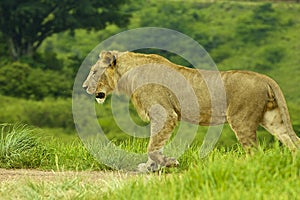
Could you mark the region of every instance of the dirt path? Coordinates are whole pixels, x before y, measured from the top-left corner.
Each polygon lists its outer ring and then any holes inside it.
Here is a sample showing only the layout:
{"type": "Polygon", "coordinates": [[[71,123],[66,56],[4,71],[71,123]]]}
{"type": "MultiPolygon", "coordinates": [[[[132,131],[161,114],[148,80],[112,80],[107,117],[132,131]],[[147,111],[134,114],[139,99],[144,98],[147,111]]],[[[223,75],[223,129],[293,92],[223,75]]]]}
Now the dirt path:
{"type": "Polygon", "coordinates": [[[75,199],[78,197],[85,197],[85,195],[93,197],[103,194],[108,191],[118,189],[124,186],[129,181],[139,176],[138,174],[131,172],[105,171],[83,171],[79,172],[71,171],[60,172],[48,171],[43,171],[32,169],[0,169],[0,200],[13,199],[75,199]]]}
{"type": "Polygon", "coordinates": [[[0,183],[7,182],[12,182],[24,180],[41,181],[53,181],[71,178],[78,178],[82,179],[86,181],[104,181],[121,180],[125,180],[137,175],[137,174],[129,172],[123,172],[101,171],[83,171],[79,172],[71,171],[60,172],[48,171],[43,171],[32,169],[0,169],[0,183]]]}

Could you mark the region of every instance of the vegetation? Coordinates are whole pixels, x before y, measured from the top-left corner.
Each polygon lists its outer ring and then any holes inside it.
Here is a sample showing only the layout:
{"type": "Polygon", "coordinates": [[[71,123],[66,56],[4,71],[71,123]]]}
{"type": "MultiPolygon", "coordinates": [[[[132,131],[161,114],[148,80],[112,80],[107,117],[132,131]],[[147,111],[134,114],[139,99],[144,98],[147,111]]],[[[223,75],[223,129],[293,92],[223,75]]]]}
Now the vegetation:
{"type": "MultiPolygon", "coordinates": [[[[230,2],[211,3],[194,1],[184,2],[164,2],[156,0],[143,1],[139,4],[131,3],[124,4],[118,11],[131,16],[128,28],[134,28],[144,26],[156,26],[169,28],[181,31],[199,42],[208,51],[220,70],[241,69],[257,71],[271,76],[279,83],[285,95],[290,108],[294,127],[299,130],[300,119],[297,114],[300,107],[300,94],[297,86],[300,75],[299,65],[300,59],[297,55],[299,48],[298,31],[300,27],[299,5],[291,3],[258,3],[230,2]]],[[[75,37],[65,32],[58,33],[46,38],[38,49],[36,54],[31,57],[21,58],[16,62],[9,60],[7,55],[1,54],[2,58],[0,64],[0,94],[7,96],[17,97],[20,102],[28,102],[19,98],[23,98],[33,100],[31,104],[36,104],[44,108],[39,112],[45,115],[52,113],[53,103],[50,107],[50,100],[56,105],[56,99],[63,104],[63,99],[71,96],[74,77],[83,59],[95,46],[99,42],[124,29],[112,24],[108,24],[105,29],[97,31],[88,31],[84,29],[74,29],[75,37]]],[[[26,110],[27,114],[22,112],[23,108],[18,108],[19,112],[8,112],[15,111],[7,102],[13,102],[14,106],[21,105],[17,100],[9,100],[2,97],[3,109],[11,110],[0,114],[0,122],[16,122],[20,121],[41,127],[60,127],[70,129],[69,120],[65,120],[68,125],[61,123],[55,124],[45,116],[49,124],[42,123],[38,124],[27,119],[26,115],[31,112],[35,113],[33,106],[29,106],[26,110]],[[11,117],[19,114],[18,118],[11,117]]],[[[189,65],[172,54],[163,54],[178,64],[189,65]]],[[[0,43],[2,52],[7,52],[4,34],[0,33],[0,43]]],[[[61,115],[70,116],[71,110],[71,104],[67,110],[61,108],[61,115]]],[[[109,105],[105,105],[104,112],[101,116],[107,117],[109,105]]],[[[107,118],[107,129],[112,129],[107,118]]]]}
{"type": "MultiPolygon", "coordinates": [[[[0,136],[0,168],[31,168],[43,170],[68,171],[113,170],[98,161],[90,154],[76,134],[72,116],[71,96],[74,78],[84,58],[96,45],[111,36],[127,29],[152,26],[170,28],[181,32],[196,40],[208,51],[220,70],[240,69],[256,71],[270,76],[278,82],[287,100],[295,132],[300,136],[300,94],[298,84],[300,80],[300,43],[299,39],[300,21],[300,4],[291,2],[257,1],[232,1],[228,2],[194,1],[167,1],[155,0],[135,2],[118,0],[110,1],[77,1],[74,5],[70,0],[58,1],[5,1],[0,3],[0,136]]],[[[245,155],[238,144],[232,130],[226,125],[214,151],[205,159],[199,159],[199,148],[208,127],[200,127],[197,135],[191,146],[179,159],[181,165],[175,169],[164,169],[155,174],[139,175],[129,173],[130,177],[114,183],[114,180],[101,185],[96,182],[87,182],[77,177],[53,182],[32,180],[4,185],[0,183],[0,197],[6,199],[12,198],[10,194],[17,199],[63,198],[68,199],[149,199],[153,197],[168,199],[226,199],[297,199],[300,170],[299,155],[291,155],[289,151],[261,128],[257,131],[261,147],[252,155],[245,155]]],[[[105,105],[95,105],[99,124],[110,140],[124,150],[140,153],[146,152],[147,140],[130,137],[118,127],[112,115],[109,99],[105,105]]],[[[191,67],[188,62],[173,54],[145,48],[144,52],[153,52],[162,54],[174,62],[191,67]]],[[[143,124],[138,118],[130,105],[131,116],[136,123],[143,124]]],[[[111,44],[111,48],[119,48],[118,44],[111,44]]]]}
{"type": "Polygon", "coordinates": [[[146,181],[143,177],[130,181],[116,190],[115,188],[103,195],[102,199],[153,199],[154,195],[157,199],[228,199],[284,199],[297,198],[297,185],[299,182],[299,161],[293,158],[288,151],[282,149],[275,145],[272,149],[265,151],[260,150],[253,156],[246,156],[239,153],[240,148],[236,151],[232,150],[224,153],[224,149],[216,150],[206,160],[199,160],[196,149],[191,149],[184,155],[182,160],[187,159],[190,164],[187,170],[182,171],[173,175],[169,176],[163,172],[161,176],[150,176],[146,181]],[[283,182],[287,184],[282,185],[283,182]]]}
{"type": "Polygon", "coordinates": [[[41,134],[42,131],[38,129],[34,129],[23,125],[1,124],[0,127],[1,132],[0,135],[0,168],[31,168],[47,170],[81,170],[93,169],[94,170],[106,169],[107,167],[98,163],[82,144],[79,139],[72,139],[65,143],[60,140],[54,139],[51,135],[46,136],[41,134]]]}
{"type": "Polygon", "coordinates": [[[0,163],[5,165],[5,167],[9,167],[18,168],[26,166],[27,167],[35,167],[39,165],[41,161],[44,154],[43,150],[38,141],[37,137],[32,134],[32,131],[24,126],[19,126],[11,127],[6,125],[2,125],[1,127],[0,154],[0,163]]]}
{"type": "Polygon", "coordinates": [[[126,23],[127,16],[118,12],[118,8],[126,1],[115,0],[111,1],[97,1],[93,0],[83,1],[74,1],[70,0],[58,1],[45,0],[41,1],[34,1],[30,0],[24,1],[10,0],[6,0],[0,2],[0,11],[2,15],[0,22],[0,30],[7,41],[11,56],[16,60],[23,56],[32,56],[45,39],[55,33],[58,33],[64,31],[73,31],[78,28],[95,29],[101,29],[105,27],[107,23],[115,23],[121,25],[126,23]]]}
{"type": "MultiPolygon", "coordinates": [[[[18,181],[5,183],[0,191],[1,197],[5,199],[13,198],[24,199],[55,198],[82,199],[153,199],[154,194],[155,198],[176,199],[193,199],[197,198],[214,199],[222,199],[226,198],[233,199],[297,199],[300,171],[299,155],[292,156],[288,149],[281,147],[277,141],[267,148],[263,143],[254,155],[245,155],[241,147],[227,148],[222,147],[214,150],[206,159],[200,159],[197,145],[193,144],[179,159],[181,164],[179,168],[171,169],[165,169],[153,174],[142,174],[128,173],[126,178],[119,179],[115,178],[107,180],[107,176],[95,180],[85,179],[78,174],[70,177],[66,176],[49,181],[45,180],[38,181],[34,180],[28,180],[24,182],[18,181]]],[[[24,161],[31,152],[31,156],[44,155],[34,159],[40,165],[32,167],[43,169],[55,169],[59,171],[64,171],[69,169],[78,170],[91,170],[108,169],[96,162],[86,151],[78,141],[70,145],[66,145],[62,148],[57,142],[54,149],[53,143],[47,145],[43,141],[37,146],[38,137],[28,137],[29,128],[2,125],[2,136],[4,131],[7,135],[4,140],[7,148],[14,148],[13,141],[19,141],[25,139],[22,143],[24,154],[18,151],[16,155],[3,155],[1,142],[0,159],[9,159],[11,164],[18,162],[23,167],[29,167],[24,161]],[[14,134],[17,127],[19,134],[14,134]],[[43,147],[35,148],[42,145],[43,147]]],[[[136,142],[131,142],[133,148],[141,153],[140,143],[136,142]]],[[[121,145],[128,146],[124,140],[121,145]]]]}

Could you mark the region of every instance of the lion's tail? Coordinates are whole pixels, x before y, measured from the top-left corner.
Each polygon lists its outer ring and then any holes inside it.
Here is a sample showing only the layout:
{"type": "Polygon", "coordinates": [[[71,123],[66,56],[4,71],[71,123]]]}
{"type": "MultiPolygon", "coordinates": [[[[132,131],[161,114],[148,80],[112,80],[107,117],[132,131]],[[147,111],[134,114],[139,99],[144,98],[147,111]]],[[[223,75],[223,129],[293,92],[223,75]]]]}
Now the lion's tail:
{"type": "Polygon", "coordinates": [[[271,90],[267,91],[269,92],[269,96],[271,95],[272,98],[275,98],[277,106],[278,106],[279,110],[280,110],[281,118],[282,119],[284,124],[286,125],[288,129],[292,129],[293,131],[292,127],[289,113],[286,101],[281,89],[280,88],[278,84],[273,80],[269,78],[269,86],[271,90]],[[274,95],[271,94],[273,93],[274,95]]]}
{"type": "MultiPolygon", "coordinates": [[[[286,101],[282,91],[279,86],[275,81],[270,78],[268,78],[268,84],[269,88],[268,93],[269,93],[269,97],[274,98],[276,105],[274,105],[274,107],[278,107],[280,115],[280,117],[283,123],[282,124],[285,131],[286,129],[286,133],[275,133],[283,143],[284,143],[292,150],[296,150],[296,149],[300,150],[300,140],[293,129],[286,101]]],[[[280,130],[274,130],[277,132],[280,130]]]]}

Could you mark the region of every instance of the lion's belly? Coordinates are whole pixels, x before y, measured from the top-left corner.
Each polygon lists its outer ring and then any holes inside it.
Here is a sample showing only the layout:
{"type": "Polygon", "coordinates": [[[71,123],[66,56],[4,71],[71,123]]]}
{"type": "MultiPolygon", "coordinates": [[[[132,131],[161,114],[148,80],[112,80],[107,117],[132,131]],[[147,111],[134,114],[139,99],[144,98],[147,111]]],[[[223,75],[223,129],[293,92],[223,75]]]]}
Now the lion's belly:
{"type": "Polygon", "coordinates": [[[200,109],[200,115],[198,112],[198,115],[189,113],[181,113],[181,120],[191,123],[196,124],[198,124],[202,126],[219,125],[224,123],[227,122],[226,117],[226,110],[217,109],[214,111],[213,112],[210,108],[208,109],[207,109],[204,108],[200,109]]]}
{"type": "Polygon", "coordinates": [[[181,112],[181,119],[188,122],[205,126],[216,125],[222,124],[226,122],[226,108],[227,110],[226,92],[221,77],[218,71],[204,71],[198,70],[198,73],[194,73],[197,71],[191,71],[184,74],[186,78],[189,82],[193,89],[193,94],[196,96],[197,100],[192,101],[191,98],[187,98],[191,106],[191,110],[197,110],[197,113],[195,115],[195,111],[189,112],[181,112]],[[193,105],[194,103],[198,104],[197,108],[193,105]]]}

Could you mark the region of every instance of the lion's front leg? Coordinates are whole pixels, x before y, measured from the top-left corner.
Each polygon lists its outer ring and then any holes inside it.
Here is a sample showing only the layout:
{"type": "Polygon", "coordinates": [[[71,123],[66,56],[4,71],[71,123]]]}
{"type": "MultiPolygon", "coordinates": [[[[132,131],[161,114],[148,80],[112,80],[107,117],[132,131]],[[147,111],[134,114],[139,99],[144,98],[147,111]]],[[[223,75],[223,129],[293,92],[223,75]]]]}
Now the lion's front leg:
{"type": "Polygon", "coordinates": [[[148,147],[148,161],[139,165],[139,171],[156,171],[163,167],[171,167],[176,166],[180,163],[175,159],[177,158],[167,157],[163,155],[163,147],[166,143],[170,137],[172,132],[176,125],[178,118],[175,112],[170,113],[166,114],[164,110],[155,109],[151,116],[151,135],[148,147]]]}

